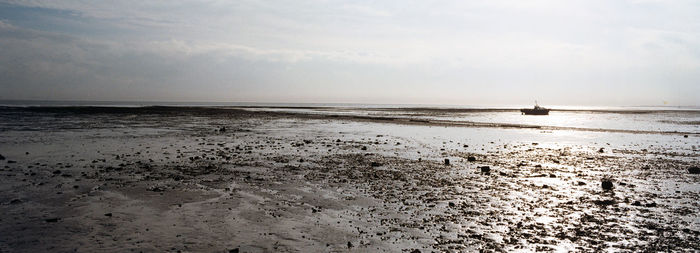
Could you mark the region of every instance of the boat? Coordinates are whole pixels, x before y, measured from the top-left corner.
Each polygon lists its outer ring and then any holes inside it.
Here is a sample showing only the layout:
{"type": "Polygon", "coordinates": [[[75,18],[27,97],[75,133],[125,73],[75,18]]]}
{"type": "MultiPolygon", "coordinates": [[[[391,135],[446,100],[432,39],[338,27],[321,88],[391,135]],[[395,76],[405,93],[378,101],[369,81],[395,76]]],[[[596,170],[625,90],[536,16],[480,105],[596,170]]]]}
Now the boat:
{"type": "Polygon", "coordinates": [[[542,107],[539,106],[535,100],[535,104],[534,108],[530,109],[531,108],[524,108],[520,110],[522,115],[548,115],[550,110],[550,109],[542,107]]]}

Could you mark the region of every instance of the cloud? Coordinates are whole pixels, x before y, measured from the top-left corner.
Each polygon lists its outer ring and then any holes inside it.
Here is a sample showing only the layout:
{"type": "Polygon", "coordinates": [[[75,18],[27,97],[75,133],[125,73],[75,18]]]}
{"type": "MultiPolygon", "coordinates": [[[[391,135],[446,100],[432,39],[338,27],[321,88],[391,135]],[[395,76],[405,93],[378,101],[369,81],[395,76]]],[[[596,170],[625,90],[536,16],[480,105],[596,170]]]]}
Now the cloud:
{"type": "MultiPolygon", "coordinates": [[[[374,94],[428,94],[439,102],[449,92],[455,102],[460,95],[478,99],[477,93],[498,95],[498,88],[526,92],[531,90],[576,91],[582,97],[603,96],[595,93],[602,89],[622,92],[633,85],[647,92],[647,97],[679,91],[686,101],[699,101],[696,83],[700,81],[700,55],[699,6],[693,2],[619,1],[527,1],[386,1],[300,0],[259,1],[251,0],[233,1],[203,0],[168,1],[0,0],[0,10],[7,8],[0,23],[0,70],[6,78],[0,85],[5,97],[43,96],[61,98],[80,97],[120,99],[159,97],[163,99],[183,98],[197,92],[187,91],[187,86],[197,84],[199,100],[222,95],[216,88],[226,87],[236,91],[229,99],[240,99],[246,96],[282,100],[285,95],[296,92],[295,98],[312,97],[304,92],[335,97],[353,96],[358,99],[374,94]],[[411,92],[399,92],[403,86],[411,87],[411,92]]],[[[425,102],[431,98],[414,98],[425,102]]]]}

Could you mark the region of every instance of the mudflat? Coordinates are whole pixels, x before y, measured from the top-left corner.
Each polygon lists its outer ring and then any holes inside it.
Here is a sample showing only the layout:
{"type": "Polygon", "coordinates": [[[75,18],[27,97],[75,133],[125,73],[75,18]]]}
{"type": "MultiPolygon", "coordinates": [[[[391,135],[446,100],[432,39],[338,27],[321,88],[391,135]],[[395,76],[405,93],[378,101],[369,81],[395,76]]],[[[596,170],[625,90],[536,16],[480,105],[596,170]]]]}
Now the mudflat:
{"type": "Polygon", "coordinates": [[[252,110],[245,108],[163,107],[8,107],[0,109],[0,218],[0,252],[349,252],[578,251],[700,251],[700,188],[698,136],[694,134],[595,131],[566,128],[544,129],[506,125],[454,124],[406,119],[340,116],[252,110]]]}

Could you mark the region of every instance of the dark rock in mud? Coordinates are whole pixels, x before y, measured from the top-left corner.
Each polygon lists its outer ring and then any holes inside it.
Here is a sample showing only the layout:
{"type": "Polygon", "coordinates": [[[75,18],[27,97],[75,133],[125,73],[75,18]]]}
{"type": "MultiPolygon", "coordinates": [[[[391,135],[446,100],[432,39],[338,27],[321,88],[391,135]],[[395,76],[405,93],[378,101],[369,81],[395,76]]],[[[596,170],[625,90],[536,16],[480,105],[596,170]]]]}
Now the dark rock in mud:
{"type": "Polygon", "coordinates": [[[483,166],[479,167],[479,168],[482,173],[489,173],[490,171],[490,167],[488,166],[483,166]]]}
{"type": "Polygon", "coordinates": [[[422,252],[418,249],[415,249],[410,252],[412,253],[420,253],[422,252]]]}
{"type": "Polygon", "coordinates": [[[371,167],[377,167],[382,166],[382,164],[377,162],[371,162],[371,167]]]}
{"type": "Polygon", "coordinates": [[[105,213],[104,216],[108,217],[112,217],[113,216],[112,213],[105,213]]]}
{"type": "Polygon", "coordinates": [[[11,204],[18,204],[22,202],[20,199],[14,199],[9,202],[11,204]]]}
{"type": "Polygon", "coordinates": [[[239,248],[235,248],[228,251],[230,253],[239,253],[239,248]]]}
{"type": "Polygon", "coordinates": [[[690,167],[688,170],[690,174],[700,174],[700,167],[690,167]]]}
{"type": "Polygon", "coordinates": [[[57,175],[62,173],[62,171],[60,170],[56,170],[52,172],[54,173],[53,174],[57,175]]]}
{"type": "Polygon", "coordinates": [[[688,138],[688,135],[685,135],[682,137],[687,138],[688,138]]]}
{"type": "Polygon", "coordinates": [[[50,219],[45,219],[46,222],[50,223],[54,223],[59,221],[61,219],[59,218],[48,218],[50,219]]]}
{"type": "Polygon", "coordinates": [[[616,201],[611,199],[607,199],[605,200],[595,200],[593,201],[596,205],[603,206],[613,205],[616,204],[616,201]]]}
{"type": "Polygon", "coordinates": [[[450,160],[446,158],[445,160],[444,158],[444,164],[446,165],[450,165],[450,160]]]}
{"type": "Polygon", "coordinates": [[[0,153],[0,160],[5,160],[6,158],[2,155],[0,153]]]}
{"type": "Polygon", "coordinates": [[[600,153],[604,153],[605,152],[604,148],[601,148],[597,151],[600,153]]]}
{"type": "Polygon", "coordinates": [[[348,242],[347,245],[348,248],[352,248],[353,246],[354,245],[350,242],[348,242]]]}
{"type": "Polygon", "coordinates": [[[7,160],[8,165],[9,164],[13,164],[17,162],[13,160],[12,160],[7,160]]]}
{"type": "Polygon", "coordinates": [[[476,161],[476,158],[473,156],[469,156],[467,159],[467,161],[471,162],[476,161]]]}
{"type": "Polygon", "coordinates": [[[612,181],[608,179],[603,179],[601,183],[601,187],[605,190],[612,190],[614,186],[612,181]]]}
{"type": "Polygon", "coordinates": [[[361,149],[362,150],[367,150],[367,147],[366,146],[362,146],[361,149]]]}

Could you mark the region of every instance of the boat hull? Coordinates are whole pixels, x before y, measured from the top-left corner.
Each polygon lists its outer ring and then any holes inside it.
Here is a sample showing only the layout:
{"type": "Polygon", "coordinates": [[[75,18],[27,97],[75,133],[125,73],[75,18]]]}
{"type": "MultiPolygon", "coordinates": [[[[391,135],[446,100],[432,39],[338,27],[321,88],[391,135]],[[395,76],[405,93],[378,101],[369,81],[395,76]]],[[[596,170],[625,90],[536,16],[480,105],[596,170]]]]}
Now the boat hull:
{"type": "Polygon", "coordinates": [[[525,115],[548,115],[550,110],[548,109],[521,109],[521,113],[525,115]]]}

